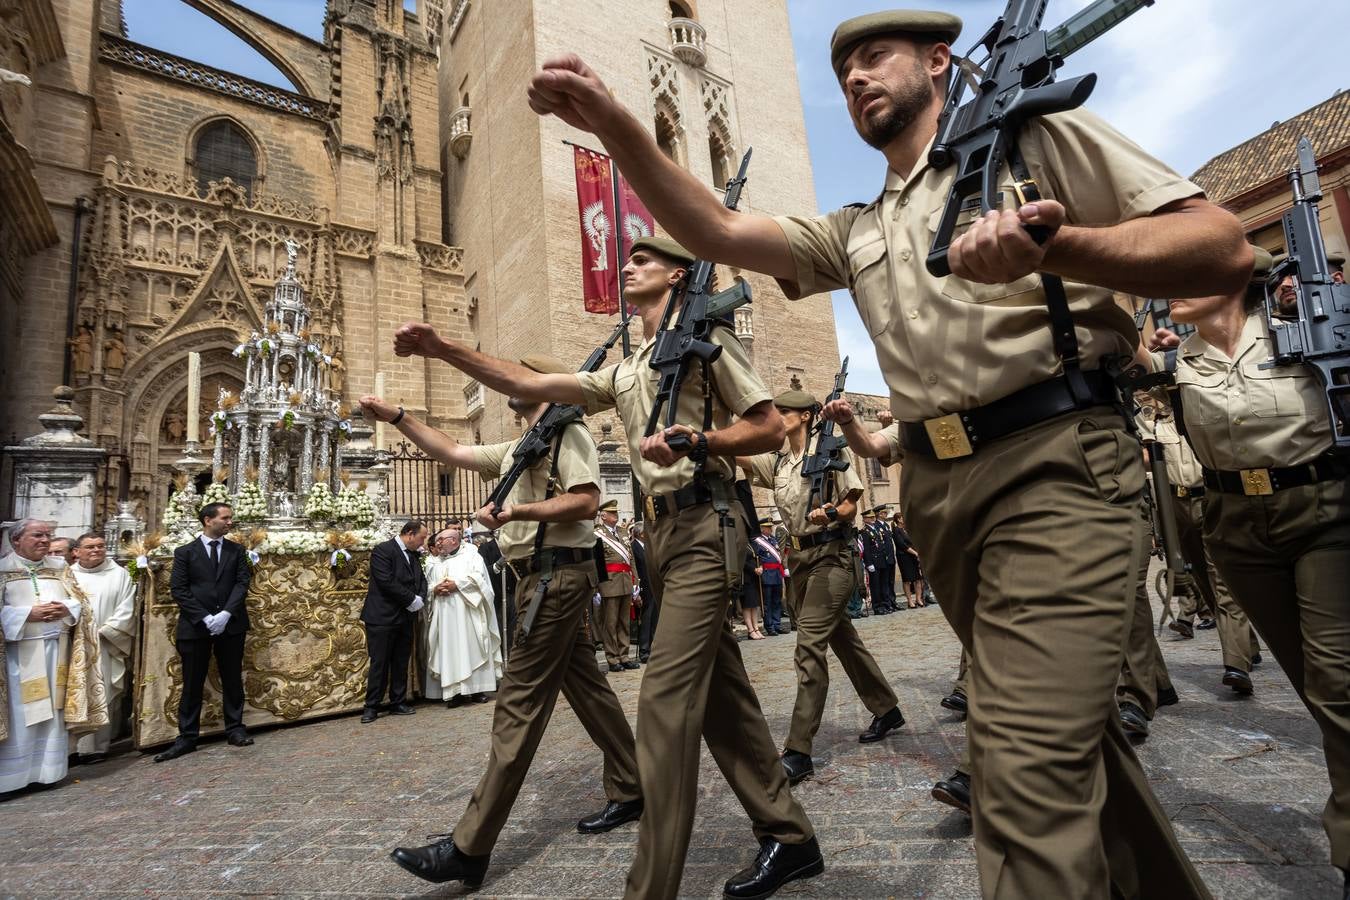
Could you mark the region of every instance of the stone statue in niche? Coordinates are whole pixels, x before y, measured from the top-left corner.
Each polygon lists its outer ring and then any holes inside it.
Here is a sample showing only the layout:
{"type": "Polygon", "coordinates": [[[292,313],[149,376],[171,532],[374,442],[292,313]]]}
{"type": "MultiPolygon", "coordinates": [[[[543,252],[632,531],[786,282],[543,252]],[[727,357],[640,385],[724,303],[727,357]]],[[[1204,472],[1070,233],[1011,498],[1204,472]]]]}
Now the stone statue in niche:
{"type": "Polygon", "coordinates": [[[106,371],[119,372],[123,370],[126,358],[125,347],[120,333],[113,331],[108,339],[103,342],[103,366],[106,371]]]}
{"type": "Polygon", "coordinates": [[[183,442],[186,432],[186,416],[180,411],[175,409],[167,412],[163,421],[162,434],[171,444],[178,444],[183,442]]]}
{"type": "Polygon", "coordinates": [[[76,335],[71,339],[70,344],[72,355],[72,369],[74,374],[86,376],[91,372],[92,366],[93,335],[88,325],[81,324],[76,335]]]}

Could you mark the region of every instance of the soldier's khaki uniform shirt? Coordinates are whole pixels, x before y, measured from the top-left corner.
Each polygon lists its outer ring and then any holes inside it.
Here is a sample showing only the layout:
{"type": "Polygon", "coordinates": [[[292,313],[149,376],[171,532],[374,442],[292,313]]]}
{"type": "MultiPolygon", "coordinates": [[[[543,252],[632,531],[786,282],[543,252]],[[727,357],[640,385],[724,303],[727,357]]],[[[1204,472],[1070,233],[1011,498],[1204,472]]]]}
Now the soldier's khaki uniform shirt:
{"type": "Polygon", "coordinates": [[[904,457],[903,449],[900,436],[900,422],[894,422],[879,432],[886,441],[888,449],[888,455],[879,461],[884,465],[889,466],[901,461],[904,457]]]}
{"type": "MultiPolygon", "coordinates": [[[[586,413],[592,415],[612,408],[617,410],[624,426],[633,472],[644,491],[650,494],[664,494],[681,488],[693,482],[695,464],[686,457],[665,469],[641,457],[640,446],[659,385],[659,374],[649,366],[654,340],[648,337],[631,357],[593,373],[576,372],[585,401],[586,413]]],[[[719,326],[713,329],[709,341],[724,348],[710,369],[713,392],[711,431],[729,426],[733,415],[738,416],[772,396],[751,365],[743,347],[730,329],[719,326]]],[[[703,431],[704,403],[701,367],[694,365],[683,383],[680,394],[676,422],[703,431]]],[[[709,455],[704,469],[707,474],[733,480],[734,459],[709,455]]]]}
{"type": "Polygon", "coordinates": [[[1203,471],[1200,463],[1188,442],[1182,438],[1171,415],[1155,417],[1153,425],[1154,439],[1162,446],[1169,482],[1174,486],[1183,486],[1189,488],[1199,487],[1203,482],[1203,471]]]}
{"type": "MultiPolygon", "coordinates": [[[[924,265],[955,175],[955,166],[938,172],[927,166],[927,149],[908,177],[887,169],[884,194],[864,208],[848,207],[817,217],[776,217],[793,253],[797,278],[779,282],[789,298],[848,287],[872,340],[891,395],[891,409],[898,420],[912,422],[977,407],[1060,374],[1062,368],[1054,352],[1041,276],[1033,274],[1009,284],[981,285],[954,277],[931,277],[924,265]]],[[[1043,196],[1063,203],[1070,225],[1110,225],[1149,214],[1169,204],[1203,192],[1084,109],[1031,120],[1018,139],[1025,161],[1043,196]]],[[[1066,292],[1075,323],[1083,369],[1097,368],[1104,355],[1131,355],[1139,341],[1130,316],[1113,302],[1110,290],[1066,281],[1066,292]]],[[[1007,203],[1015,203],[1011,177],[1005,168],[999,184],[1007,203]]],[[[959,216],[954,238],[978,215],[978,207],[959,216]]]]}
{"type": "MultiPolygon", "coordinates": [[[[848,524],[844,519],[822,526],[807,521],[810,485],[809,481],[802,477],[802,467],[805,460],[812,452],[813,441],[808,440],[801,454],[794,457],[789,451],[759,454],[750,458],[752,481],[755,485],[772,489],[775,504],[782,520],[791,535],[798,537],[815,533],[840,524],[848,524]]],[[[855,490],[860,492],[865,488],[857,473],[857,459],[846,446],[842,451],[844,459],[850,464],[847,470],[834,473],[833,503],[837,504],[855,490]]]]}
{"type": "MultiPolygon", "coordinates": [[[[1230,470],[1295,466],[1307,463],[1324,453],[1333,443],[1330,419],[1323,390],[1310,369],[1302,365],[1259,368],[1272,357],[1273,347],[1263,315],[1249,314],[1233,359],[1194,333],[1179,347],[1176,378],[1181,391],[1183,415],[1189,440],[1200,462],[1210,469],[1230,470]]],[[[1155,366],[1160,365],[1161,354],[1153,355],[1155,366]]]]}
{"type": "MultiPolygon", "coordinates": [[[[564,429],[558,455],[558,483],[552,495],[557,496],[577,487],[601,484],[596,445],[584,426],[573,424],[564,429]]],[[[577,522],[548,522],[543,542],[546,547],[587,549],[593,547],[595,539],[592,520],[588,518],[577,522]]],[[[473,460],[471,468],[487,478],[505,476],[512,466],[518,439],[508,442],[472,447],[473,460]]],[[[514,560],[531,557],[538,523],[531,521],[510,521],[497,532],[498,547],[505,559],[514,560]]],[[[550,456],[543,459],[523,474],[507,497],[506,506],[545,500],[552,461],[550,456]]]]}

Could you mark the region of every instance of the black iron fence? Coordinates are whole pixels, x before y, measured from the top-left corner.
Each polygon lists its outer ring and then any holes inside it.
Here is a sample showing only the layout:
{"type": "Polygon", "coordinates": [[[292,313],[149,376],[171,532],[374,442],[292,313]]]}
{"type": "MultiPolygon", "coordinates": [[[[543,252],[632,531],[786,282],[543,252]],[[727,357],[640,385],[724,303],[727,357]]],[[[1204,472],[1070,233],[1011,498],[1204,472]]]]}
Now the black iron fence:
{"type": "Polygon", "coordinates": [[[391,450],[388,489],[390,516],[395,519],[419,519],[434,528],[442,527],[450,521],[471,519],[484,504],[491,491],[491,482],[485,482],[476,472],[448,467],[423,453],[405,441],[401,441],[391,450]]]}

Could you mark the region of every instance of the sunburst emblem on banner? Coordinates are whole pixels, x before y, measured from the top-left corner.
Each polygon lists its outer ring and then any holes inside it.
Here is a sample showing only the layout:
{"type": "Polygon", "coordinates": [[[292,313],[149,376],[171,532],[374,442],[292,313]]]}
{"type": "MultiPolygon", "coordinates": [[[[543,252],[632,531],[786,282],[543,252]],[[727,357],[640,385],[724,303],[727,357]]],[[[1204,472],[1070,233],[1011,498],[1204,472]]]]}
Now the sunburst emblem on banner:
{"type": "Polygon", "coordinates": [[[624,226],[628,241],[628,246],[642,238],[652,236],[652,230],[648,223],[636,212],[628,212],[624,218],[624,226]]]}
{"type": "Polygon", "coordinates": [[[609,240],[611,233],[611,225],[603,201],[596,201],[584,207],[581,217],[585,233],[592,246],[596,259],[591,271],[607,271],[609,240]]]}

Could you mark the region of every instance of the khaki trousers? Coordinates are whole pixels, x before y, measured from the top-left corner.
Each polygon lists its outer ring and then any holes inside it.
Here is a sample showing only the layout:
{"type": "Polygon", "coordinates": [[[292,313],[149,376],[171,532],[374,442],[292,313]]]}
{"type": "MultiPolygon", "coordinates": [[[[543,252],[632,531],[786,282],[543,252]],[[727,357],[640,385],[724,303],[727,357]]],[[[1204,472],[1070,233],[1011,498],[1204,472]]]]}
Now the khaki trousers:
{"type": "Polygon", "coordinates": [[[794,553],[791,592],[801,594],[793,603],[798,626],[794,661],[799,685],[785,749],[810,755],[814,737],[820,726],[829,685],[826,651],[832,649],[863,704],[875,716],[880,716],[897,705],[897,698],[845,612],[855,586],[853,556],[845,540],[836,542],[794,553]]]}
{"type": "Polygon", "coordinates": [[[598,638],[602,642],[607,662],[611,665],[619,665],[627,661],[631,639],[632,578],[626,574],[616,573],[602,584],[601,602],[598,612],[598,638]]]}
{"type": "MultiPolygon", "coordinates": [[[[488,765],[453,833],[456,846],[471,856],[490,853],[516,799],[550,719],[560,689],[604,759],[603,781],[606,798],[623,803],[641,798],[634,737],[618,699],[595,663],[595,652],[582,627],[582,611],[590,605],[597,579],[594,563],[588,561],[557,568],[528,638],[515,641],[496,698],[488,765]]],[[[539,578],[534,573],[520,580],[516,591],[517,621],[523,619],[539,578]]]]}
{"type": "Polygon", "coordinates": [[[902,471],[901,501],[941,607],[970,655],[967,732],[971,767],[977,859],[983,896],[990,898],[1183,897],[1210,897],[1182,850],[1124,734],[1114,699],[1132,614],[1143,524],[1139,512],[1144,479],[1140,448],[1116,413],[1106,408],[1065,415],[985,445],[975,455],[946,462],[911,454],[902,471]]]}
{"type": "MultiPolygon", "coordinates": [[[[708,503],[648,522],[649,575],[662,598],[660,618],[640,690],[638,710],[638,762],[645,808],[639,827],[636,856],[627,881],[625,897],[647,900],[677,897],[693,824],[698,791],[700,735],[751,820],[755,838],[770,837],[788,844],[804,843],[815,834],[805,812],[792,796],[759,702],[746,674],[738,646],[726,616],[728,593],[718,517],[708,503]]],[[[746,546],[743,527],[738,521],[738,554],[734,564],[739,565],[746,546]]]]}
{"type": "MultiPolygon", "coordinates": [[[[1193,582],[1214,615],[1222,651],[1224,666],[1251,672],[1251,658],[1260,650],[1256,635],[1240,606],[1233,598],[1224,581],[1217,571],[1208,546],[1204,539],[1204,498],[1173,498],[1183,556],[1190,565],[1193,582]]],[[[1192,623],[1194,609],[1183,607],[1181,618],[1192,623]]]]}
{"type": "MultiPolygon", "coordinates": [[[[1140,707],[1150,720],[1156,712],[1158,691],[1173,687],[1155,633],[1152,606],[1148,586],[1151,541],[1146,529],[1146,518],[1141,533],[1141,545],[1138,551],[1139,562],[1135,576],[1134,607],[1117,694],[1117,702],[1130,702],[1140,707]]],[[[1141,506],[1141,516],[1146,517],[1146,513],[1141,506]]]]}
{"type": "Polygon", "coordinates": [[[1244,496],[1209,492],[1205,499],[1205,540],[1226,583],[1267,644],[1319,726],[1332,790],[1322,818],[1330,840],[1332,864],[1350,870],[1350,481],[1337,481],[1292,488],[1267,496],[1244,496]]]}

